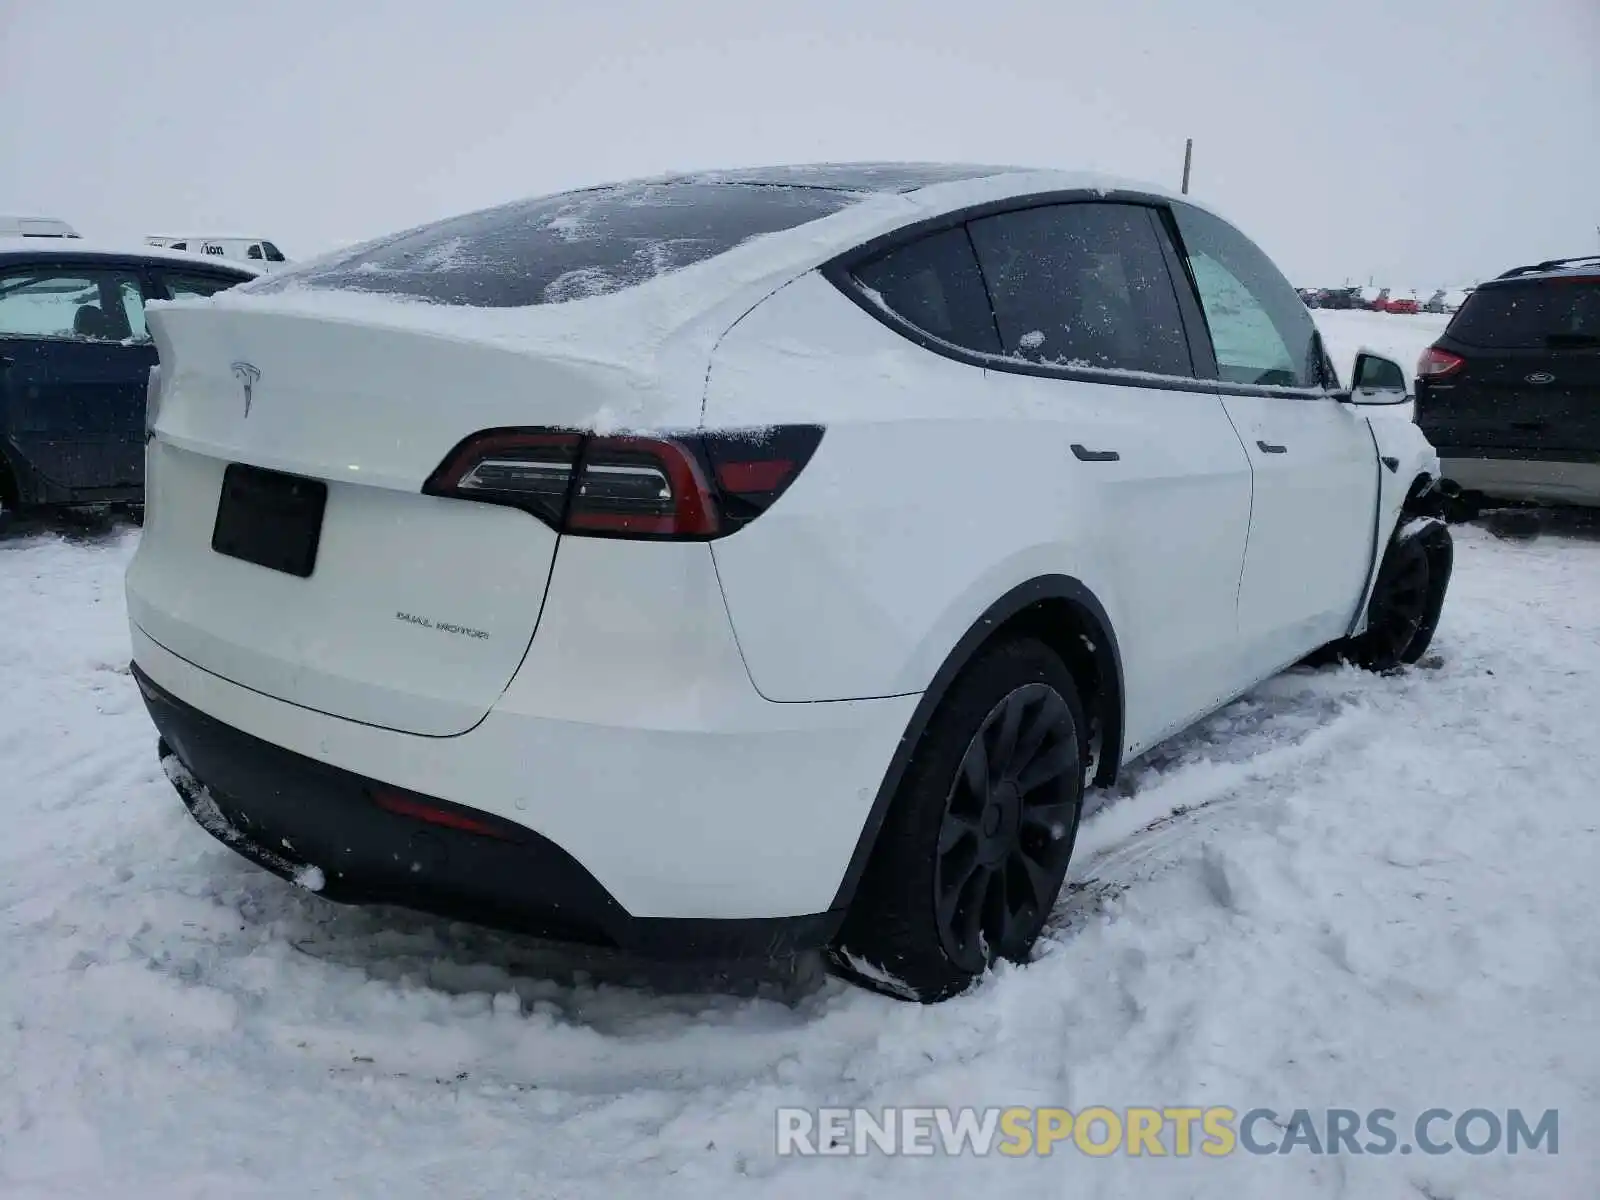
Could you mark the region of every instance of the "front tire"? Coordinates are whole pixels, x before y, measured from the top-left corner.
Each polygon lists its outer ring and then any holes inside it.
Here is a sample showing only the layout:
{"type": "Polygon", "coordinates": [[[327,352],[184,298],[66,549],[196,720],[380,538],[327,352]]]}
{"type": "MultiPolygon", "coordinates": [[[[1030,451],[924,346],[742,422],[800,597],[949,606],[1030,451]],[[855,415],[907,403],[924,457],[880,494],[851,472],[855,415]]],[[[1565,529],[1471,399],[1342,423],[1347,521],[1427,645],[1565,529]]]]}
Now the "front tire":
{"type": "Polygon", "coordinates": [[[1395,534],[1383,559],[1368,607],[1366,630],[1342,646],[1342,656],[1369,670],[1381,672],[1418,662],[1426,652],[1436,631],[1453,565],[1453,540],[1446,523],[1436,518],[1411,518],[1395,534]]]}
{"type": "Polygon", "coordinates": [[[1075,681],[1059,657],[1036,639],[1015,639],[988,649],[964,670],[940,703],[919,742],[889,808],[872,854],[830,957],[839,973],[875,990],[928,1004],[963,991],[998,958],[1025,962],[1062,887],[1081,815],[1086,756],[1082,707],[1075,681]]]}

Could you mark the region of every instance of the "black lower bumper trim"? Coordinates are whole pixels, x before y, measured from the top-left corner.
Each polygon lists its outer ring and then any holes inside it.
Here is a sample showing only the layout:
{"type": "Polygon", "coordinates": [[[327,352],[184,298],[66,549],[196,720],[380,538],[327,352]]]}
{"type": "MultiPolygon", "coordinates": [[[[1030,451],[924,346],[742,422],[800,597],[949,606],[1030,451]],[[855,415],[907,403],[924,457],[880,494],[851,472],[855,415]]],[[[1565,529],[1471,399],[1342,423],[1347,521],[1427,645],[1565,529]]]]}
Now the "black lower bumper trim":
{"type": "Polygon", "coordinates": [[[523,826],[318,762],[226,725],[166,692],[134,664],[130,667],[158,731],[175,787],[198,822],[232,849],[264,868],[337,902],[394,904],[465,921],[662,960],[734,960],[777,957],[825,945],[832,939],[842,914],[827,912],[792,917],[724,920],[636,917],[627,912],[586,869],[558,845],[523,826]],[[374,796],[401,797],[425,808],[469,816],[486,833],[454,828],[379,806],[374,796]]]}

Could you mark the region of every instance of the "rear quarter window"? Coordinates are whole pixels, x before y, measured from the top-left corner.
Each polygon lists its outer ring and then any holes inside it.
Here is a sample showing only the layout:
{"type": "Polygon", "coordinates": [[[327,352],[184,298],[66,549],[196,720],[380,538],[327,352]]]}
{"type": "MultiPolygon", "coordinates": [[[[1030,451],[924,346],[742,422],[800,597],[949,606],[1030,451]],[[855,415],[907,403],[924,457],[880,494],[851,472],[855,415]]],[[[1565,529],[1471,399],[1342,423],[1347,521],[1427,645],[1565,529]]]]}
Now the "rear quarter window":
{"type": "Polygon", "coordinates": [[[245,285],[248,292],[271,293],[299,287],[392,294],[452,305],[510,307],[560,303],[615,292],[721,254],[750,239],[805,224],[837,212],[861,198],[858,194],[808,187],[702,183],[655,183],[618,185],[517,202],[431,224],[361,246],[347,254],[291,269],[245,285]]]}
{"type": "Polygon", "coordinates": [[[892,250],[853,269],[852,275],[869,298],[917,329],[951,345],[995,355],[1001,351],[999,337],[978,262],[964,226],[958,226],[922,238],[892,250]]]}
{"type": "Polygon", "coordinates": [[[1586,279],[1529,281],[1480,287],[1471,293],[1446,330],[1449,337],[1468,346],[1498,349],[1549,349],[1570,346],[1585,348],[1600,346],[1600,279],[1586,279]]]}

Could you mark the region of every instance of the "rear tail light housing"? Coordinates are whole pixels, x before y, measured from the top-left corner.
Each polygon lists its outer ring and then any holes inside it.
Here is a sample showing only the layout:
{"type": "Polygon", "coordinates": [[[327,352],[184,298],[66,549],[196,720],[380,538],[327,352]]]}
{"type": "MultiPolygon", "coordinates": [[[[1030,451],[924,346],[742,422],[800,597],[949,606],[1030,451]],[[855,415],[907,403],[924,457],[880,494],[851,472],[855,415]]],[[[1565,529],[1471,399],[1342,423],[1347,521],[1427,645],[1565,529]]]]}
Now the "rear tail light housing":
{"type": "Polygon", "coordinates": [[[788,425],[757,430],[662,436],[617,436],[538,428],[493,429],[474,434],[458,445],[424,484],[424,493],[520,508],[564,534],[656,540],[710,540],[730,534],[759,516],[789,487],[815,451],[824,430],[820,426],[788,425]]]}
{"type": "Polygon", "coordinates": [[[1417,366],[1417,373],[1420,378],[1435,379],[1449,376],[1461,370],[1466,362],[1462,357],[1437,347],[1429,347],[1420,356],[1417,366]]]}

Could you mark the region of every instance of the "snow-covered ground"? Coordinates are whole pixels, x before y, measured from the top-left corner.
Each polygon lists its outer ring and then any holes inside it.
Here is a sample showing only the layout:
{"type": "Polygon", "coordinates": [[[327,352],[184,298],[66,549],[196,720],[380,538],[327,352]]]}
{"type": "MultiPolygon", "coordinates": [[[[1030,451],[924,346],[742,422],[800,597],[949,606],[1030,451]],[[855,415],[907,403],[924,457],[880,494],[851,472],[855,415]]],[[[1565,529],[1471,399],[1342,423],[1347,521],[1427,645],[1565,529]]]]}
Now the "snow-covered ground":
{"type": "Polygon", "coordinates": [[[1323,333],[1325,345],[1346,385],[1350,382],[1350,370],[1357,351],[1367,349],[1396,359],[1410,378],[1421,352],[1442,333],[1451,317],[1437,314],[1394,314],[1354,310],[1313,310],[1313,315],[1323,333]]]}
{"type": "MultiPolygon", "coordinates": [[[[0,542],[0,1010],[0,1197],[620,1197],[989,1195],[1578,1199],[1600,1193],[1600,936],[1593,917],[1600,828],[1600,532],[1566,520],[1532,541],[1459,527],[1456,579],[1432,659],[1393,678],[1334,668],[1282,676],[1139,764],[1086,824],[1073,881],[1032,966],[1002,969],[969,994],[935,1009],[903,1005],[838,984],[749,996],[677,979],[669,989],[603,981],[521,939],[393,911],[345,910],[263,874],[217,845],[187,818],[155,760],[152,732],[128,672],[120,577],[137,531],[37,532],[0,542]],[[1066,1147],[1048,1158],[776,1158],[776,1106],[1203,1104],[1396,1110],[1404,1121],[1428,1108],[1560,1109],[1560,1154],[1092,1159],[1066,1147]]],[[[1427,318],[1320,313],[1342,371],[1360,342],[1410,361],[1439,327],[1427,318]]]]}

